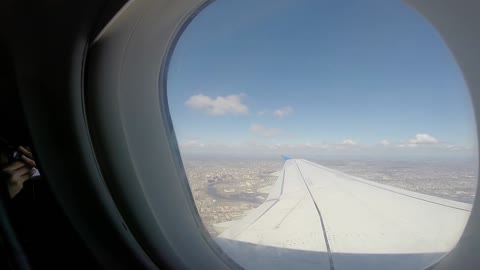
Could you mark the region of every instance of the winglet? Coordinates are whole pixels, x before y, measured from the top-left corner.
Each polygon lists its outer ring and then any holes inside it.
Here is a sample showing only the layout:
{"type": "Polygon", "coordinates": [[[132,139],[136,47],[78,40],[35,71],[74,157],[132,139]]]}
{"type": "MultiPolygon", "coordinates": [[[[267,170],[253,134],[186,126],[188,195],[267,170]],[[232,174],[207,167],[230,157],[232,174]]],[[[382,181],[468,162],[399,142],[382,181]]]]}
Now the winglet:
{"type": "Polygon", "coordinates": [[[284,155],[283,155],[280,156],[286,161],[292,158],[289,157],[284,155]]]}

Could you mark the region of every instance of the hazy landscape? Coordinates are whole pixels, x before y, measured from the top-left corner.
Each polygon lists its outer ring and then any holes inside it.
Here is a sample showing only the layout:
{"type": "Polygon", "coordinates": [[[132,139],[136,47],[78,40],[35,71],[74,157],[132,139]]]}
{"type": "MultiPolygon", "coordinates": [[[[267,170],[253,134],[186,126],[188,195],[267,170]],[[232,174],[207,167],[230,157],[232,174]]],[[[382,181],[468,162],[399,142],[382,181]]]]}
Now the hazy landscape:
{"type": "MultiPolygon", "coordinates": [[[[280,158],[264,159],[238,158],[184,157],[183,162],[198,211],[208,231],[213,235],[217,235],[213,225],[242,218],[250,210],[260,205],[268,195],[268,187],[275,183],[278,176],[274,174],[282,169],[284,161],[280,158]]],[[[464,158],[397,158],[383,159],[379,158],[311,157],[309,160],[336,170],[362,178],[397,187],[453,200],[469,203],[473,203],[477,178],[477,160],[464,158]]]]}

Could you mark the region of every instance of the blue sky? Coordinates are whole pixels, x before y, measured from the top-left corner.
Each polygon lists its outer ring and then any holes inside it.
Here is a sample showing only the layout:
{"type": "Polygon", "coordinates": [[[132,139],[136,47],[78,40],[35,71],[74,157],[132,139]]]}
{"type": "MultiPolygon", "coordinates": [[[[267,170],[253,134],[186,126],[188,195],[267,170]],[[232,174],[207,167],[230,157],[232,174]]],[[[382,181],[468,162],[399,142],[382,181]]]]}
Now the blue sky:
{"type": "Polygon", "coordinates": [[[448,49],[432,26],[409,7],[399,1],[341,1],[297,0],[253,1],[218,0],[203,10],[190,24],[181,36],[173,54],[169,68],[167,89],[170,109],[176,134],[182,151],[217,152],[281,153],[300,155],[304,152],[352,153],[356,152],[391,153],[397,151],[404,153],[455,153],[472,151],[476,144],[474,120],[468,93],[460,71],[448,49]]]}

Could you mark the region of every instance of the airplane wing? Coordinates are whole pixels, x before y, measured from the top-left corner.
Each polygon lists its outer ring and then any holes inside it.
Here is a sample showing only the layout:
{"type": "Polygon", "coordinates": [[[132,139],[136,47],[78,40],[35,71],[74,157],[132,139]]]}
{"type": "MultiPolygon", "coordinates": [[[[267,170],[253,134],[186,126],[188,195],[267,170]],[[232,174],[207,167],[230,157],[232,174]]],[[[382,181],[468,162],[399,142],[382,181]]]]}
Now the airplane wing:
{"type": "Polygon", "coordinates": [[[218,244],[234,259],[247,269],[372,269],[423,269],[439,259],[453,248],[462,233],[470,213],[471,205],[405,190],[381,184],[356,177],[301,159],[287,159],[282,172],[264,203],[252,211],[244,218],[234,223],[217,238],[218,244]]]}

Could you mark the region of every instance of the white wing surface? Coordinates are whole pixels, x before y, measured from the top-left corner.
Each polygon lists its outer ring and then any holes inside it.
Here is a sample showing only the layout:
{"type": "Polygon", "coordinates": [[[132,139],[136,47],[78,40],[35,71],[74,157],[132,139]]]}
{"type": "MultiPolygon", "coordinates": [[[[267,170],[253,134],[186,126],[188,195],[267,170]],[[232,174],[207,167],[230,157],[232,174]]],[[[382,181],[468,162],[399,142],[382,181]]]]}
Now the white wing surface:
{"type": "Polygon", "coordinates": [[[423,269],[439,259],[453,248],[462,233],[470,213],[471,205],[392,187],[342,173],[305,160],[291,159],[286,161],[282,172],[264,203],[227,229],[220,235],[217,241],[223,249],[241,265],[249,269],[372,269],[423,269]]]}

